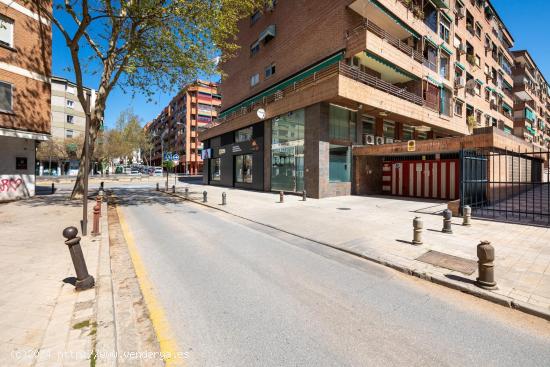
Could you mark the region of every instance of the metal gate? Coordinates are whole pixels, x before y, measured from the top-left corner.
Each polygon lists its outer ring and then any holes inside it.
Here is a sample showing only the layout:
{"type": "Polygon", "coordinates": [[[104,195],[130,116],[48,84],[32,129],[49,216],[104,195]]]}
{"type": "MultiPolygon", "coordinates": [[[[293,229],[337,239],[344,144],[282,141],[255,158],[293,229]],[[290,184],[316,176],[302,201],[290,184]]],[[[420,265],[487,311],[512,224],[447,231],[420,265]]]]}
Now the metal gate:
{"type": "Polygon", "coordinates": [[[550,174],[548,167],[549,152],[540,150],[520,153],[508,151],[478,150],[463,150],[460,155],[460,209],[467,205],[471,207],[473,216],[481,218],[488,218],[502,221],[537,225],[550,226],[550,174]]]}
{"type": "Polygon", "coordinates": [[[383,192],[390,195],[423,198],[453,200],[458,199],[459,191],[459,159],[434,159],[432,160],[415,160],[395,161],[391,162],[385,161],[383,164],[383,192]]]}

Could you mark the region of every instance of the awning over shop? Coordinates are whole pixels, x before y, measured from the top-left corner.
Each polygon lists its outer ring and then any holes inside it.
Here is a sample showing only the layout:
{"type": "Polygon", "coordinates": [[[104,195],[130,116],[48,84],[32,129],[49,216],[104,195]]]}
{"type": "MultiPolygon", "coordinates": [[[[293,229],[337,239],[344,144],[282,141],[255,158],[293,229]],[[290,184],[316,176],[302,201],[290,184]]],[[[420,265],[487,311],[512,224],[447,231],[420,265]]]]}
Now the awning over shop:
{"type": "Polygon", "coordinates": [[[421,39],[421,38],[420,34],[415,31],[398,17],[394,14],[378,1],[376,0],[369,0],[369,1],[387,15],[394,21],[408,32],[414,37],[417,39],[421,39]]]}
{"type": "Polygon", "coordinates": [[[220,119],[225,116],[242,108],[245,108],[278,90],[281,90],[294,83],[298,82],[319,71],[342,60],[344,54],[340,52],[332,56],[289,78],[269,88],[255,96],[251,97],[240,103],[220,113],[220,119]]]}

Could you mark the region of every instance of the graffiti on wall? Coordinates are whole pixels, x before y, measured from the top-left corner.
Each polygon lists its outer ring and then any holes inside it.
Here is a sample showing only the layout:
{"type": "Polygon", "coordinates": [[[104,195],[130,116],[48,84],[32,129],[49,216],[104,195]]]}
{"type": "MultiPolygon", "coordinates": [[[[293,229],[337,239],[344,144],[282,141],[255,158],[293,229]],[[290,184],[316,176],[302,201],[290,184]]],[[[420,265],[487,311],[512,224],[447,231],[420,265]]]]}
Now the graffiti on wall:
{"type": "Polygon", "coordinates": [[[3,192],[9,192],[11,191],[16,192],[19,188],[23,182],[24,181],[20,178],[14,179],[16,178],[3,178],[1,179],[0,180],[0,193],[3,192]]]}

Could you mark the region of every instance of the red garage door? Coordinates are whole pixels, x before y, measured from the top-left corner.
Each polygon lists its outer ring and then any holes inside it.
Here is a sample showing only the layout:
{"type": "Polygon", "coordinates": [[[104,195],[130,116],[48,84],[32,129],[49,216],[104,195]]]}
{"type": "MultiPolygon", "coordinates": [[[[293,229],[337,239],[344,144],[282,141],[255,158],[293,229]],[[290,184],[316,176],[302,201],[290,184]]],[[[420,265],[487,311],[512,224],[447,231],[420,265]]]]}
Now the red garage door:
{"type": "Polygon", "coordinates": [[[383,162],[383,189],[384,193],[399,196],[453,200],[458,198],[459,194],[459,163],[458,159],[443,159],[445,160],[419,161],[383,162]]]}

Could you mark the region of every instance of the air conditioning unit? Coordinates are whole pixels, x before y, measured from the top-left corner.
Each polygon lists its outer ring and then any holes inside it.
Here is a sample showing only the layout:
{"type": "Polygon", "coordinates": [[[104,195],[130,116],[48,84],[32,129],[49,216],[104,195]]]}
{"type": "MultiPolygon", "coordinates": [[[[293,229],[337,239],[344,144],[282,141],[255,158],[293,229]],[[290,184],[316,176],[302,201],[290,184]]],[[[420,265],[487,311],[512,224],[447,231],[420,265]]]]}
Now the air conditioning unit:
{"type": "Polygon", "coordinates": [[[461,88],[465,87],[466,81],[464,76],[463,76],[459,78],[455,78],[454,83],[456,88],[461,88]]]}
{"type": "Polygon", "coordinates": [[[457,17],[460,19],[464,18],[466,15],[466,11],[465,7],[459,7],[461,8],[457,8],[457,17]]]}
{"type": "Polygon", "coordinates": [[[461,43],[458,48],[458,53],[461,54],[465,54],[466,52],[466,45],[462,43],[461,43]]]}
{"type": "Polygon", "coordinates": [[[375,143],[375,137],[374,135],[366,134],[363,137],[365,146],[366,145],[374,145],[375,143]]]}
{"type": "Polygon", "coordinates": [[[380,145],[384,144],[384,137],[376,136],[375,139],[375,143],[376,145],[380,145]]]}
{"type": "Polygon", "coordinates": [[[394,139],[392,138],[386,137],[385,139],[385,143],[388,144],[394,143],[394,139]]]}

